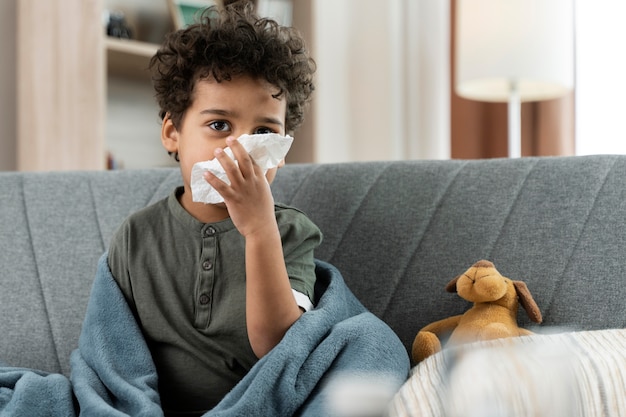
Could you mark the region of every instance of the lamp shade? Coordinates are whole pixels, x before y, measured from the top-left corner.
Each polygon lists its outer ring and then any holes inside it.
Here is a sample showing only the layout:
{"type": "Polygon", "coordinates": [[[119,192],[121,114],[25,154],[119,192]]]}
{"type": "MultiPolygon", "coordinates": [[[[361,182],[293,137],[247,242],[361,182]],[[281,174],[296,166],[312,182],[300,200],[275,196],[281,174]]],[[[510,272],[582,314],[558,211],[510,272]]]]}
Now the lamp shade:
{"type": "Polygon", "coordinates": [[[573,0],[457,0],[456,19],[456,71],[455,90],[459,96],[480,101],[507,102],[513,85],[521,101],[534,101],[560,97],[574,87],[574,19],[573,0]]]}

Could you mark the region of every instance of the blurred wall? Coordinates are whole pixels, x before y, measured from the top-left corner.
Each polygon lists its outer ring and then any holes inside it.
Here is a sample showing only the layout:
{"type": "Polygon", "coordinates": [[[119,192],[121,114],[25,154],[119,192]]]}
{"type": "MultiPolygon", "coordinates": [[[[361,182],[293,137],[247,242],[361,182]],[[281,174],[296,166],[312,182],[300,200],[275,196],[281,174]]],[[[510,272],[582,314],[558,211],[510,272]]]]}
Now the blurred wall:
{"type": "Polygon", "coordinates": [[[16,0],[1,0],[0,5],[0,55],[2,64],[0,64],[0,123],[1,127],[0,134],[0,171],[16,170],[16,127],[17,123],[16,104],[16,48],[15,44],[17,27],[16,26],[16,0]]]}

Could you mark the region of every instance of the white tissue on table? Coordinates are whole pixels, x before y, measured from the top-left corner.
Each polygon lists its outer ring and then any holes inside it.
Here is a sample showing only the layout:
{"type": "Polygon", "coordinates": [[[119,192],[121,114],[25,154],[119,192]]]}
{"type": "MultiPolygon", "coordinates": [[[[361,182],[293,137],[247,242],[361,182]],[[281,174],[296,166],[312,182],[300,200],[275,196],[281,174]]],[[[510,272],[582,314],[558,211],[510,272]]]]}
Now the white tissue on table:
{"type": "MultiPolygon", "coordinates": [[[[292,137],[288,135],[284,136],[274,133],[267,134],[243,135],[237,139],[259,167],[263,169],[264,173],[269,169],[277,167],[280,162],[284,159],[293,141],[292,137]]],[[[216,204],[224,201],[221,195],[205,180],[203,175],[205,171],[209,171],[226,183],[231,184],[221,164],[215,159],[196,163],[192,168],[190,185],[194,202],[202,202],[208,204],[216,204]]],[[[223,151],[233,159],[233,154],[231,148],[225,148],[223,151]]]]}

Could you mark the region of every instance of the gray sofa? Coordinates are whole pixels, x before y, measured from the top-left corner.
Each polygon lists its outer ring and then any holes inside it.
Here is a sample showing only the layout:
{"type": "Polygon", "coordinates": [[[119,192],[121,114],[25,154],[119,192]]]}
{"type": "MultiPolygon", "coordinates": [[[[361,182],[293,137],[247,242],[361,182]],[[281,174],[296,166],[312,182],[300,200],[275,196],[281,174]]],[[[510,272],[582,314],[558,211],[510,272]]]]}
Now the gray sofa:
{"type": "MultiPolygon", "coordinates": [[[[565,326],[576,329],[626,328],[626,156],[571,157],[476,160],[366,162],[335,164],[289,164],[280,170],[273,186],[276,200],[301,208],[321,227],[325,239],[316,256],[338,267],[352,291],[374,313],[391,326],[409,351],[417,330],[428,323],[466,310],[469,305],[458,297],[444,292],[445,283],[480,259],[492,260],[503,275],[525,281],[542,311],[545,326],[565,326]]],[[[13,365],[69,374],[69,354],[75,349],[98,258],[106,249],[112,233],[129,213],[166,196],[181,180],[177,168],[104,172],[0,173],[0,360],[13,365]]],[[[533,327],[520,309],[520,326],[533,327]]]]}

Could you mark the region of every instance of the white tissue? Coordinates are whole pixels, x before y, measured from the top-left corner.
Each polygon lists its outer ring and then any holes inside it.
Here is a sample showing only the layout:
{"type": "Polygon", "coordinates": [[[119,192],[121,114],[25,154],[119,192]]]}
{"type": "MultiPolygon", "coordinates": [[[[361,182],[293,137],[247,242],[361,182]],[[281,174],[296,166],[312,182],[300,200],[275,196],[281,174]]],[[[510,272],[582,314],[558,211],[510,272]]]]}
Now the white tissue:
{"type": "MultiPolygon", "coordinates": [[[[291,136],[284,136],[274,133],[267,134],[243,135],[237,139],[259,167],[263,169],[264,173],[269,169],[277,167],[280,162],[284,159],[293,141],[291,136]]],[[[223,168],[217,159],[213,159],[206,161],[198,162],[192,167],[190,184],[192,193],[193,202],[202,202],[208,204],[216,204],[224,201],[221,195],[205,180],[203,175],[205,171],[209,171],[226,183],[231,184],[223,168]]],[[[234,158],[231,148],[224,148],[225,153],[232,158],[234,158]]]]}

